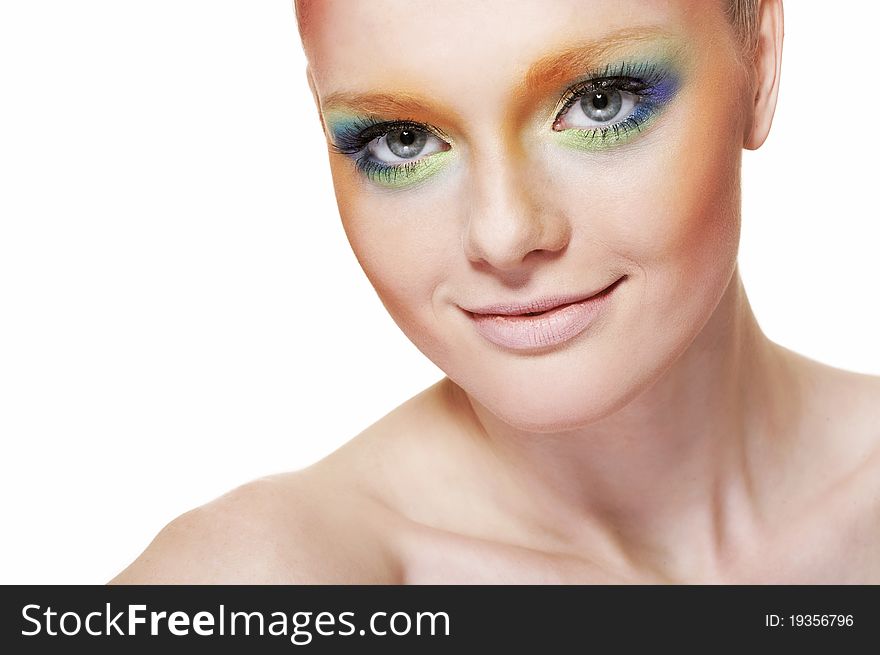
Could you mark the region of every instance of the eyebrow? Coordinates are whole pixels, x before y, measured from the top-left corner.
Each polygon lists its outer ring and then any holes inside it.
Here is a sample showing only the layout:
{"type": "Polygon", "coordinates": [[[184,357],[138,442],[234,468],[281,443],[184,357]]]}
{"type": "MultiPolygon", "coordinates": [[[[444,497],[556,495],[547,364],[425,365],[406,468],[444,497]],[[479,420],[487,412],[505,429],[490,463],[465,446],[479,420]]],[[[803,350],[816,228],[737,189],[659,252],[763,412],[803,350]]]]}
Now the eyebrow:
{"type": "Polygon", "coordinates": [[[341,107],[346,107],[370,114],[410,115],[421,114],[425,112],[427,108],[433,106],[436,102],[414,94],[404,93],[358,93],[336,92],[328,95],[322,102],[322,106],[328,110],[341,107]]]}
{"type": "MultiPolygon", "coordinates": [[[[522,81],[515,90],[517,96],[532,96],[547,89],[561,85],[608,60],[614,52],[631,45],[652,41],[674,41],[674,35],[665,29],[655,26],[624,28],[610,33],[597,40],[587,41],[541,57],[527,69],[522,81]]],[[[409,93],[393,93],[385,92],[353,93],[341,91],[328,94],[321,104],[326,110],[344,108],[375,115],[403,115],[412,116],[439,113],[454,115],[454,111],[437,108],[436,99],[409,93]]]]}
{"type": "Polygon", "coordinates": [[[566,83],[575,77],[580,76],[603,63],[607,63],[616,51],[637,44],[652,42],[667,44],[675,43],[676,39],[674,34],[658,26],[648,26],[633,28],[624,28],[613,32],[598,40],[588,41],[542,57],[529,67],[522,84],[517,89],[519,93],[531,94],[566,83]]]}

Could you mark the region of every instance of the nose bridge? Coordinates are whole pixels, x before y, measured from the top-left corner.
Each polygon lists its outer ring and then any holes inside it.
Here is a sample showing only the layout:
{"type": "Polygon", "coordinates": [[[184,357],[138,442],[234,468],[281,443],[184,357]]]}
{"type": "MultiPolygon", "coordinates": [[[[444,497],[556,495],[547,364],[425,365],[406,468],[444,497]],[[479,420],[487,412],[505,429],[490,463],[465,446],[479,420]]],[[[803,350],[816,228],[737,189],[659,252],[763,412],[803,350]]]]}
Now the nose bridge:
{"type": "Polygon", "coordinates": [[[517,140],[498,136],[489,144],[487,140],[475,147],[471,163],[472,167],[468,219],[462,238],[464,251],[471,261],[484,263],[498,269],[507,270],[521,266],[528,254],[535,251],[557,252],[567,244],[569,227],[563,213],[548,202],[547,183],[538,169],[539,163],[530,159],[524,149],[517,147],[517,140]]]}

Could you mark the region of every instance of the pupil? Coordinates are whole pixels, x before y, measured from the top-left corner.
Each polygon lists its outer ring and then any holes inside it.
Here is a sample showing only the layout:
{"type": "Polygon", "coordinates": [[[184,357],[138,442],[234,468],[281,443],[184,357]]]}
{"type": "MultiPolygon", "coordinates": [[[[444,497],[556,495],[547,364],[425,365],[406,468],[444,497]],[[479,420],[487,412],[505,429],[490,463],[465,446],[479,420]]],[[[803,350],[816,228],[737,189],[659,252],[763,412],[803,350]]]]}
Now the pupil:
{"type": "Polygon", "coordinates": [[[605,93],[601,92],[594,93],[593,104],[596,109],[605,109],[609,104],[608,97],[605,93]]]}
{"type": "Polygon", "coordinates": [[[428,134],[421,130],[413,128],[400,128],[388,132],[386,136],[386,145],[391,152],[398,157],[405,159],[411,159],[423,151],[428,139],[428,134]]]}

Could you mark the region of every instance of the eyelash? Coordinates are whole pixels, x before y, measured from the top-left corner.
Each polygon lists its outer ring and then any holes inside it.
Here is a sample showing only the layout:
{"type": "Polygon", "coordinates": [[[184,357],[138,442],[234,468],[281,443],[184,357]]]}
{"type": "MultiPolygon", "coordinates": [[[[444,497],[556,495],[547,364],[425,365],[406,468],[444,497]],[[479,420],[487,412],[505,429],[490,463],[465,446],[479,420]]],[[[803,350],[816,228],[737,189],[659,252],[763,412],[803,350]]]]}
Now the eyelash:
{"type": "Polygon", "coordinates": [[[411,120],[382,121],[370,118],[357,118],[333,136],[335,143],[330,146],[332,151],[353,157],[357,166],[368,178],[392,185],[401,178],[406,179],[421,166],[425,158],[401,164],[385,164],[371,159],[366,149],[370,142],[386,135],[393,130],[408,129],[427,132],[447,142],[449,138],[444,132],[432,126],[411,120]]]}
{"type": "Polygon", "coordinates": [[[573,131],[589,141],[597,141],[601,144],[618,141],[634,130],[640,131],[643,124],[654,115],[664,103],[670,99],[672,92],[669,88],[670,76],[668,72],[654,64],[634,64],[624,63],[613,67],[609,65],[603,69],[594,71],[587,75],[583,81],[574,83],[563,94],[554,121],[554,126],[575,103],[588,94],[600,90],[613,89],[630,93],[637,97],[638,101],[629,116],[622,120],[605,126],[589,128],[572,128],[566,131],[573,131]]]}
{"type": "MultiPolygon", "coordinates": [[[[648,63],[638,64],[622,63],[615,66],[610,65],[590,72],[580,81],[569,86],[562,94],[554,120],[554,126],[573,104],[589,93],[602,89],[613,89],[630,93],[639,98],[636,106],[627,118],[605,126],[586,129],[571,128],[566,132],[575,132],[588,142],[598,141],[600,145],[620,140],[633,130],[641,131],[641,127],[672,96],[672,90],[662,88],[669,81],[670,73],[654,64],[648,63]]],[[[358,169],[370,179],[389,185],[409,178],[431,156],[401,164],[389,164],[376,161],[370,157],[366,147],[374,140],[383,137],[393,130],[408,129],[427,132],[449,143],[449,137],[435,126],[410,120],[383,121],[371,118],[356,118],[335,134],[331,150],[352,157],[358,169]]]]}

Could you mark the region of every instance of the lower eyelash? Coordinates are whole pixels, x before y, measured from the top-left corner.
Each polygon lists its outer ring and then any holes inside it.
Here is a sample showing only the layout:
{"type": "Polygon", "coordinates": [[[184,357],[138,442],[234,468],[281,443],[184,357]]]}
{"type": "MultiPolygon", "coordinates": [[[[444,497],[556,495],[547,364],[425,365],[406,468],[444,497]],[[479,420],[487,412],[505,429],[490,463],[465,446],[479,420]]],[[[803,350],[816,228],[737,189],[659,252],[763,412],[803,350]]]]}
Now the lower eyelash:
{"type": "Polygon", "coordinates": [[[399,181],[399,178],[408,178],[419,166],[423,160],[418,160],[401,164],[383,164],[374,160],[373,161],[366,152],[355,160],[355,164],[365,175],[374,180],[390,185],[392,185],[399,181]]]}
{"type": "Polygon", "coordinates": [[[574,133],[590,142],[597,141],[600,145],[609,142],[615,142],[626,136],[633,131],[641,131],[642,125],[657,113],[657,106],[647,102],[640,102],[626,119],[606,126],[591,128],[570,128],[565,131],[574,133]]]}
{"type": "Polygon", "coordinates": [[[375,184],[391,188],[403,188],[418,184],[431,177],[442,169],[449,160],[452,150],[445,150],[426,156],[414,161],[394,164],[388,164],[372,160],[366,152],[352,161],[362,175],[375,184]]]}

